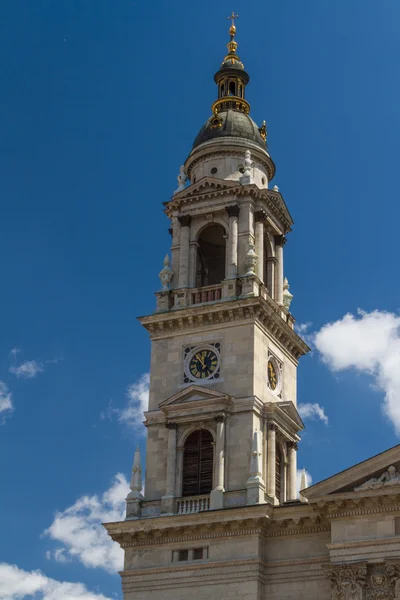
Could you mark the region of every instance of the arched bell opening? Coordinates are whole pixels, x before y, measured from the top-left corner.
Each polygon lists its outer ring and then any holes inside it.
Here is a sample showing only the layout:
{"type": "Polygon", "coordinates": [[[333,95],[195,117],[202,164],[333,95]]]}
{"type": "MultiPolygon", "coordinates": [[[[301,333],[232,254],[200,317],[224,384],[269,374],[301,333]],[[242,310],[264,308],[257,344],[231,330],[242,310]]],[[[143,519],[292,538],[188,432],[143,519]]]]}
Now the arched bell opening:
{"type": "Polygon", "coordinates": [[[193,431],[186,439],[183,452],[182,481],[182,497],[210,494],[213,486],[213,438],[211,432],[205,429],[193,431]]]}
{"type": "Polygon", "coordinates": [[[275,261],[274,254],[270,238],[267,231],[264,236],[264,269],[263,278],[265,286],[266,286],[271,297],[274,297],[274,277],[275,261]]]}
{"type": "Polygon", "coordinates": [[[196,287],[200,287],[216,285],[225,279],[226,247],[225,230],[222,225],[214,223],[202,230],[197,240],[196,287]]]}

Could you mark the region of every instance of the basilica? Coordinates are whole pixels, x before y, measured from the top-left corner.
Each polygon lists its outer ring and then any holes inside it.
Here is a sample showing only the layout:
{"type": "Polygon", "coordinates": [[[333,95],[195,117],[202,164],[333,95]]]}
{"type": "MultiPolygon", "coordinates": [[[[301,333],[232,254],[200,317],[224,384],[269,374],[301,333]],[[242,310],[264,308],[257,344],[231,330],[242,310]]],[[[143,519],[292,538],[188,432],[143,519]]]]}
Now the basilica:
{"type": "Polygon", "coordinates": [[[104,524],[111,538],[124,549],[125,557],[122,575],[124,600],[400,600],[400,450],[398,446],[308,488],[304,477],[299,495],[297,487],[297,450],[304,424],[297,410],[296,383],[298,362],[310,349],[296,332],[290,308],[292,298],[284,268],[284,247],[294,222],[279,189],[272,184],[276,169],[268,148],[266,124],[253,122],[245,88],[250,80],[237,51],[235,18],[233,14],[227,53],[215,77],[216,92],[209,119],[200,130],[178,177],[178,189],[163,206],[171,224],[171,249],[164,260],[154,312],[139,319],[151,337],[150,399],[143,426],[147,428],[146,473],[143,497],[142,467],[139,449],[135,454],[125,521],[104,524]]]}

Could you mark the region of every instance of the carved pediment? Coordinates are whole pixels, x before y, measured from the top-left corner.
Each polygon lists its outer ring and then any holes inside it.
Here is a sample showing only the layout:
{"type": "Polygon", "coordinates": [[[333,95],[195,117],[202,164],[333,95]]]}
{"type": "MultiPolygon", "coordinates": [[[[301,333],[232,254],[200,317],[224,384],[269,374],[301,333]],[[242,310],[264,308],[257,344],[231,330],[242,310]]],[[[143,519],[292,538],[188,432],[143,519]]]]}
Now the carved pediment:
{"type": "Polygon", "coordinates": [[[370,494],[381,493],[390,493],[396,486],[400,486],[400,444],[390,449],[345,470],[312,486],[304,491],[304,496],[311,502],[316,501],[323,497],[336,496],[340,495],[344,497],[354,496],[354,498],[370,494]]]}
{"type": "Polygon", "coordinates": [[[207,388],[196,385],[191,385],[163,401],[159,404],[159,408],[162,410],[178,405],[180,406],[184,404],[189,405],[192,403],[196,403],[200,402],[207,403],[211,400],[215,403],[230,403],[230,397],[226,394],[207,388]]]}
{"type": "Polygon", "coordinates": [[[210,193],[211,192],[216,192],[225,190],[229,191],[238,186],[238,181],[224,180],[206,176],[195,183],[187,187],[183,190],[175,194],[172,199],[173,202],[195,197],[210,193]]]}
{"type": "Polygon", "coordinates": [[[299,430],[303,430],[305,426],[293,402],[289,401],[279,402],[277,404],[282,411],[286,415],[296,424],[299,430]]]}

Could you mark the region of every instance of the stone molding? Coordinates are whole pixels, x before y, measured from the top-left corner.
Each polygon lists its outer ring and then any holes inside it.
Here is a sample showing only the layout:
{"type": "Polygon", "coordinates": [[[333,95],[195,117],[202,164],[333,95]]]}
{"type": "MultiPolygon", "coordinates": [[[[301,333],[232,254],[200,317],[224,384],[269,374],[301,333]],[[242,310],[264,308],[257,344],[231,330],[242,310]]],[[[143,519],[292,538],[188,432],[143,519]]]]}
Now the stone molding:
{"type": "MultiPolygon", "coordinates": [[[[194,185],[193,184],[175,196],[169,202],[165,203],[165,213],[171,219],[175,211],[180,211],[182,206],[200,200],[209,200],[233,195],[236,200],[240,197],[250,196],[254,200],[260,200],[264,202],[266,207],[270,212],[282,224],[285,233],[290,232],[293,221],[280,193],[273,190],[265,189],[261,189],[255,184],[243,186],[237,182],[223,180],[215,181],[205,178],[194,185]]],[[[210,213],[210,208],[206,211],[210,213]]]]}
{"type": "Polygon", "coordinates": [[[309,351],[309,347],[291,328],[282,317],[276,304],[271,298],[252,297],[210,305],[205,304],[150,315],[139,318],[140,323],[148,330],[152,339],[160,339],[174,335],[178,332],[191,331],[198,328],[204,331],[204,327],[231,323],[235,325],[242,321],[256,321],[267,329],[284,348],[296,359],[305,354],[309,351]]]}
{"type": "Polygon", "coordinates": [[[279,246],[283,246],[286,244],[287,240],[286,236],[284,235],[277,235],[279,236],[274,236],[275,245],[279,246]]]}
{"type": "Polygon", "coordinates": [[[395,494],[384,494],[362,497],[352,497],[332,499],[322,499],[311,504],[314,510],[321,515],[330,519],[341,518],[351,516],[357,516],[381,513],[388,513],[400,511],[400,493],[395,494]]]}

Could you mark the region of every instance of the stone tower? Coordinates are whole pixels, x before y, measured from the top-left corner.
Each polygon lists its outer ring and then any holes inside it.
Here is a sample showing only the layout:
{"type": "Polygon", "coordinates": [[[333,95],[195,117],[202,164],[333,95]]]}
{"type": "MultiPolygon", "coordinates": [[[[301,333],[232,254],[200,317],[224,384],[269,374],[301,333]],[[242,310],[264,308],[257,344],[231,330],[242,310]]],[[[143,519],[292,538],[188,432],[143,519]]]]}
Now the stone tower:
{"type": "Polygon", "coordinates": [[[296,372],[299,359],[309,348],[294,330],[294,319],[289,311],[291,297],[284,275],[284,246],[293,221],[278,187],[269,187],[276,171],[266,143],[267,133],[265,122],[259,127],[252,119],[245,91],[250,78],[237,54],[236,29],[233,17],[227,54],[214,78],[218,90],[211,115],[198,134],[178,178],[179,188],[164,206],[171,223],[171,260],[167,255],[160,276],[163,288],[158,292],[155,312],[139,320],[148,331],[152,341],[149,409],[144,418],[147,431],[145,498],[141,496],[140,458],[136,455],[125,523],[106,525],[110,533],[125,549],[125,565],[123,575],[124,599],[199,598],[223,598],[228,581],[238,597],[259,600],[259,569],[238,567],[236,563],[240,557],[262,552],[261,528],[275,507],[298,504],[296,450],[303,424],[296,408],[296,372]],[[205,596],[196,595],[206,586],[205,596]],[[218,563],[218,573],[209,566],[218,563]]]}

